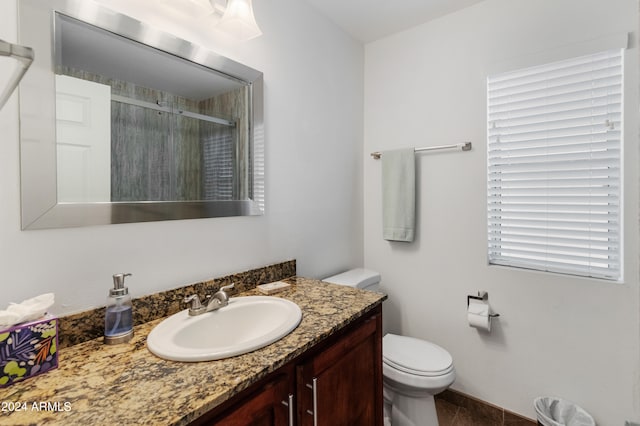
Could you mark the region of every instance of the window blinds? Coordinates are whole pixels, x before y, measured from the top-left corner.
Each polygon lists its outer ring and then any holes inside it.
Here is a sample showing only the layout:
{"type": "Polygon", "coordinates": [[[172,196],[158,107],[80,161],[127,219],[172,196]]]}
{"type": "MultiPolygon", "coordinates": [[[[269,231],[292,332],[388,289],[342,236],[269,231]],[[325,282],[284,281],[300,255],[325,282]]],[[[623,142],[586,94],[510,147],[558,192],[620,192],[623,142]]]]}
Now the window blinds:
{"type": "Polygon", "coordinates": [[[233,129],[229,127],[225,128],[221,128],[217,126],[211,126],[210,133],[203,140],[202,154],[203,158],[203,195],[205,200],[234,200],[233,188],[234,182],[234,140],[233,129]]]}
{"type": "Polygon", "coordinates": [[[621,146],[622,124],[622,48],[591,55],[488,77],[488,253],[489,263],[547,271],[616,280],[621,278],[621,146]]]}

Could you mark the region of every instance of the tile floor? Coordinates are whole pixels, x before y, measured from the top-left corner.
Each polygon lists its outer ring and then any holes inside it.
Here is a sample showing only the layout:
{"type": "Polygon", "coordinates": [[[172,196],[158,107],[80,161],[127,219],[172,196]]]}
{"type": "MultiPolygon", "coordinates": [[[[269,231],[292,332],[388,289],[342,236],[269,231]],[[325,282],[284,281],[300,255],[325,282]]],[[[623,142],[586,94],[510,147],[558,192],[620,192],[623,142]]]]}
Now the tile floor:
{"type": "Polygon", "coordinates": [[[448,390],[443,393],[436,396],[436,409],[438,416],[440,426],[536,426],[537,422],[516,415],[453,391],[448,390]]]}

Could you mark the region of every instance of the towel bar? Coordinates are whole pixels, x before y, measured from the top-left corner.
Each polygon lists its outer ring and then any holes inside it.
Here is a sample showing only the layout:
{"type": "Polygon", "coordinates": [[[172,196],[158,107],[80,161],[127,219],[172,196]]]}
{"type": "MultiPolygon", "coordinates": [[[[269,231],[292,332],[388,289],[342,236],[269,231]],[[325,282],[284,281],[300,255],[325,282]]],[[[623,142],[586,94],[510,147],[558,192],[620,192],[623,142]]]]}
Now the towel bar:
{"type": "MultiPolygon", "coordinates": [[[[472,148],[472,142],[466,142],[462,143],[449,145],[445,145],[429,147],[415,148],[415,152],[430,151],[434,150],[451,149],[460,149],[463,151],[470,151],[472,148]]],[[[380,159],[382,152],[377,151],[370,154],[374,159],[380,159]]]]}
{"type": "Polygon", "coordinates": [[[33,61],[34,56],[33,49],[26,47],[10,43],[0,39],[0,57],[7,57],[16,59],[19,62],[19,66],[7,82],[5,88],[0,88],[0,109],[6,103],[33,61]]]}

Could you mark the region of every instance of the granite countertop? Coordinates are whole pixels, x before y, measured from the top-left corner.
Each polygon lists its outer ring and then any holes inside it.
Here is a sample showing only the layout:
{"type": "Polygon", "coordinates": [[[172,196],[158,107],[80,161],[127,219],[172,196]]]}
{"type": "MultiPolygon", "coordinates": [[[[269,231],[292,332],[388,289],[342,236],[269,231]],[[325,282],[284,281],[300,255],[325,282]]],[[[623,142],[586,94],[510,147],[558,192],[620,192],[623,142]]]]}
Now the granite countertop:
{"type": "MultiPolygon", "coordinates": [[[[385,299],[385,295],[303,278],[290,278],[291,289],[275,294],[299,304],[303,314],[301,323],[292,333],[271,345],[247,354],[217,361],[186,363],[163,360],[150,353],[146,347],[146,336],[161,319],[136,326],[133,340],[126,344],[106,346],[100,338],[59,350],[59,368],[0,390],[0,425],[40,425],[44,424],[77,425],[184,425],[204,414],[309,349],[317,343],[377,306],[385,299]]],[[[256,289],[241,293],[237,296],[262,295],[256,289]]]]}

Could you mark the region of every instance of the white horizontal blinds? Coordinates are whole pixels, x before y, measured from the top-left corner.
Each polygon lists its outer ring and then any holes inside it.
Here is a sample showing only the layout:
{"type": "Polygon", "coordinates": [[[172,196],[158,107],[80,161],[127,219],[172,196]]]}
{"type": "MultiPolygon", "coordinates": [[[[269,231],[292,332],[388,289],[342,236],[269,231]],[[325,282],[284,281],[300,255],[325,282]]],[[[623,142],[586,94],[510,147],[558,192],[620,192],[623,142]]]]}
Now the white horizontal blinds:
{"type": "Polygon", "coordinates": [[[622,49],[592,55],[488,77],[488,250],[490,263],[555,272],[618,280],[621,275],[621,135],[622,125],[622,49]]]}

